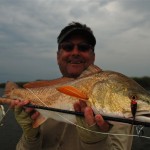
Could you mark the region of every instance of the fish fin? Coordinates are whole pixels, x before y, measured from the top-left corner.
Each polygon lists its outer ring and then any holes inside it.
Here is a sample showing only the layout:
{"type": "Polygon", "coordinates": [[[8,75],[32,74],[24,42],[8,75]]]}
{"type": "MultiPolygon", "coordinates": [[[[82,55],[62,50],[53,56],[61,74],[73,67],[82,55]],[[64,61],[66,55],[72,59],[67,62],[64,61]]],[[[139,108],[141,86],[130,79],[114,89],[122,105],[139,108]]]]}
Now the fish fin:
{"type": "Polygon", "coordinates": [[[98,66],[91,64],[93,65],[90,65],[87,69],[82,72],[82,74],[77,78],[80,78],[88,76],[93,74],[98,73],[102,71],[103,70],[98,67],[98,66]]]}
{"type": "Polygon", "coordinates": [[[9,81],[8,80],[5,86],[4,95],[4,97],[8,97],[10,92],[14,89],[19,88],[19,87],[16,83],[9,81]]]}
{"type": "Polygon", "coordinates": [[[60,92],[65,94],[71,96],[78,98],[84,101],[86,101],[88,99],[87,95],[82,92],[76,88],[72,86],[63,86],[55,88],[60,92]]]}
{"type": "Polygon", "coordinates": [[[49,80],[35,81],[27,83],[22,86],[25,88],[36,88],[48,86],[52,86],[62,83],[60,84],[65,83],[66,83],[66,82],[74,80],[73,78],[62,77],[62,78],[55,79],[53,80],[49,80]]]}
{"type": "Polygon", "coordinates": [[[48,119],[43,116],[41,114],[35,121],[32,125],[33,128],[37,128],[38,127],[42,124],[48,119]]]}

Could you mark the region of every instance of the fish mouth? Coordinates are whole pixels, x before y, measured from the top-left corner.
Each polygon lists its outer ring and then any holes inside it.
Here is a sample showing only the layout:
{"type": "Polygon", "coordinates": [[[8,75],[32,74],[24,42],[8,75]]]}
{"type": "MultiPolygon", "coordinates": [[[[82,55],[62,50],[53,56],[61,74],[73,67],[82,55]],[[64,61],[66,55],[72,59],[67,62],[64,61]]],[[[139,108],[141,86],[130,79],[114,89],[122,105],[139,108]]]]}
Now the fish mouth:
{"type": "Polygon", "coordinates": [[[150,117],[150,112],[144,111],[139,111],[141,112],[137,112],[136,115],[137,116],[145,116],[150,117]]]}
{"type": "MultiPolygon", "coordinates": [[[[150,112],[148,111],[139,111],[137,112],[136,113],[135,120],[138,121],[145,122],[149,122],[150,124],[150,112]]],[[[124,115],[125,118],[128,118],[133,119],[133,117],[131,113],[132,112],[126,112],[124,115]]]]}
{"type": "Polygon", "coordinates": [[[150,118],[150,114],[144,114],[146,115],[142,115],[145,117],[150,118]]]}

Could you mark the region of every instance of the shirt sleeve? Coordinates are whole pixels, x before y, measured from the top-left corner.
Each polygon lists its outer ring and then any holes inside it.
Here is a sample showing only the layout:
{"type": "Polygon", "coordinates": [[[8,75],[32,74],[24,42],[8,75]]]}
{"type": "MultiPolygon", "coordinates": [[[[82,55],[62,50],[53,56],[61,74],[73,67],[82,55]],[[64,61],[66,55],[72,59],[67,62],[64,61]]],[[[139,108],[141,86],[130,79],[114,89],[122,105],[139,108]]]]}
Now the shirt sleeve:
{"type": "Polygon", "coordinates": [[[108,134],[108,136],[98,141],[99,142],[88,143],[81,141],[81,146],[83,150],[90,150],[92,149],[99,150],[100,148],[104,150],[131,150],[133,138],[131,135],[132,133],[133,135],[133,129],[131,125],[123,124],[119,124],[121,123],[116,124],[116,122],[111,124],[115,124],[112,128],[108,134]]]}
{"type": "Polygon", "coordinates": [[[29,139],[31,140],[26,139],[24,135],[22,135],[22,136],[17,144],[16,149],[17,150],[33,150],[33,149],[37,150],[41,150],[42,148],[42,136],[39,135],[38,137],[31,139],[33,140],[29,139]]]}
{"type": "Polygon", "coordinates": [[[113,150],[131,150],[132,146],[133,136],[132,137],[134,129],[134,127],[133,126],[128,124],[122,123],[113,122],[113,124],[115,124],[110,132],[110,135],[109,135],[111,142],[111,144],[113,148],[113,150]]]}

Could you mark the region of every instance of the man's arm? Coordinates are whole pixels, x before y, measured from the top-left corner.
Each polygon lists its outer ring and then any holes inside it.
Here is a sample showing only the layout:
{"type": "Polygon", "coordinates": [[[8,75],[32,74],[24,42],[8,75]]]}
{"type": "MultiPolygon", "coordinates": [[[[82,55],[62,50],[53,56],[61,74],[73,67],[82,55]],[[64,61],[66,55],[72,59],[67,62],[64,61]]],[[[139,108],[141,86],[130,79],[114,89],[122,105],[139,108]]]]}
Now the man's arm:
{"type": "Polygon", "coordinates": [[[21,150],[25,150],[36,149],[36,150],[40,149],[41,145],[40,127],[34,128],[32,126],[34,122],[38,117],[39,116],[39,112],[32,108],[25,108],[24,106],[30,102],[28,100],[24,101],[13,100],[11,104],[11,106],[14,110],[15,117],[18,123],[22,129],[23,133],[23,134],[20,140],[17,145],[16,149],[21,150]]]}

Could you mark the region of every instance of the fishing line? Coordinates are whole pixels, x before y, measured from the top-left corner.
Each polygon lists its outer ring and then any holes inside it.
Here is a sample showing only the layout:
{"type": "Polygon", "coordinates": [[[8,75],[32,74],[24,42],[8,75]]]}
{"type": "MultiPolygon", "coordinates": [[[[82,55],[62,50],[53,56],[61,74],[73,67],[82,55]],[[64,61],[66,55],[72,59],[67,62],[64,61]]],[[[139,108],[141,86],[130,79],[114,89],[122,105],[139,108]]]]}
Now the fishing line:
{"type": "MultiPolygon", "coordinates": [[[[98,134],[110,135],[117,136],[122,136],[133,137],[137,137],[150,139],[150,137],[146,136],[140,136],[135,134],[129,135],[131,134],[121,134],[117,133],[119,134],[115,133],[107,133],[98,131],[94,131],[83,127],[79,125],[74,123],[68,119],[64,117],[61,115],[60,114],[60,113],[55,112],[57,115],[65,120],[69,123],[78,127],[87,131],[98,134]]],[[[34,95],[44,106],[49,107],[34,93],[31,89],[25,88],[34,95]]]]}
{"type": "Polygon", "coordinates": [[[31,90],[27,88],[26,89],[30,92],[37,98],[38,98],[39,101],[45,106],[47,106],[35,93],[31,90]]]}
{"type": "Polygon", "coordinates": [[[0,121],[0,126],[3,126],[3,122],[5,117],[10,110],[10,108],[7,109],[5,113],[3,106],[2,108],[2,105],[1,108],[3,113],[2,117],[0,121]]]}

